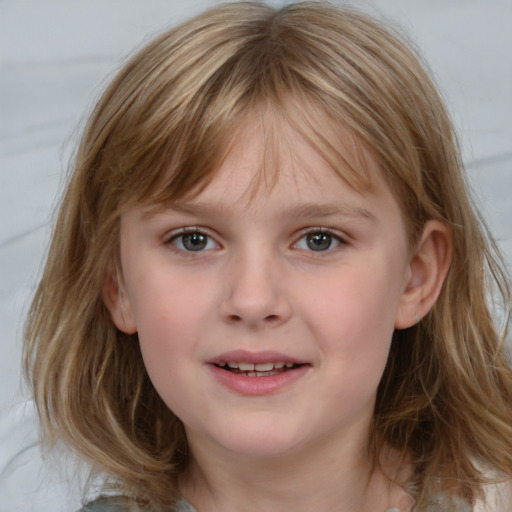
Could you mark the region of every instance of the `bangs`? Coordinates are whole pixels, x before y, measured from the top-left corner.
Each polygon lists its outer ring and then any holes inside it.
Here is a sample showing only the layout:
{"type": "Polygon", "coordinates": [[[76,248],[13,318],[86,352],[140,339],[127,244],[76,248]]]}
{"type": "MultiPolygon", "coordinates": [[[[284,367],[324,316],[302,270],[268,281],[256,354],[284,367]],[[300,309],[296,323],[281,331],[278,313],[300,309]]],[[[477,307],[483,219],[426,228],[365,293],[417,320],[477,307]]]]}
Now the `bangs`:
{"type": "Polygon", "coordinates": [[[344,11],[342,17],[331,9],[318,10],[314,3],[306,3],[301,8],[291,5],[279,11],[265,4],[239,4],[235,11],[227,4],[161,36],[129,61],[102,98],[88,131],[83,154],[95,156],[91,163],[84,157],[84,165],[92,171],[91,196],[116,218],[126,210],[139,205],[167,204],[196,195],[210,183],[254,116],[260,116],[265,139],[260,173],[255,177],[254,184],[272,186],[278,174],[280,153],[286,148],[279,132],[279,123],[285,123],[301,136],[348,185],[361,193],[373,187],[366,160],[370,156],[377,162],[407,216],[408,232],[419,233],[425,198],[421,168],[433,169],[444,168],[442,162],[429,161],[428,142],[423,135],[426,131],[418,103],[429,95],[422,93],[426,82],[421,74],[400,80],[408,55],[386,31],[354,12],[344,11]]]}
{"type": "MultiPolygon", "coordinates": [[[[154,188],[140,194],[134,193],[131,198],[125,198],[127,202],[145,205],[166,206],[178,200],[192,199],[201,193],[215,177],[226,159],[236,150],[243,146],[250,135],[247,128],[256,124],[263,137],[263,151],[258,169],[252,179],[247,195],[240,199],[251,201],[261,189],[268,193],[278,180],[284,159],[291,159],[297,172],[304,172],[303,165],[296,156],[294,148],[285,133],[290,130],[295,133],[321,157],[329,168],[353,189],[360,193],[368,192],[372,187],[372,179],[368,164],[369,151],[355,133],[330,117],[313,99],[281,90],[282,103],[272,100],[251,99],[247,106],[237,109],[237,115],[231,118],[229,109],[222,110],[226,104],[223,99],[216,98],[215,105],[210,105],[208,111],[210,115],[198,120],[196,127],[191,125],[179,148],[173,148],[171,160],[163,165],[154,182],[154,188]],[[211,115],[212,111],[217,113],[216,119],[211,115]]],[[[309,169],[314,180],[315,169],[309,169]]]]}
{"type": "MultiPolygon", "coordinates": [[[[279,123],[285,122],[303,138],[348,185],[361,192],[372,186],[363,156],[369,146],[367,132],[359,123],[364,116],[351,97],[352,84],[344,71],[333,77],[334,64],[327,74],[317,62],[316,51],[308,50],[308,35],[288,24],[290,20],[273,19],[283,15],[262,4],[258,19],[253,10],[251,23],[244,25],[245,34],[238,33],[238,39],[228,37],[224,32],[203,34],[195,33],[196,41],[181,41],[179,32],[164,35],[144,51],[144,61],[136,55],[112,86],[112,95],[106,94],[106,100],[120,104],[116,112],[117,126],[112,126],[108,141],[102,153],[104,162],[115,162],[116,168],[108,167],[109,181],[114,180],[120,212],[139,204],[164,204],[195,195],[206,187],[237,143],[251,117],[259,114],[265,134],[265,154],[262,158],[262,171],[256,181],[271,184],[275,181],[282,141],[278,132],[279,123]],[[317,83],[324,72],[324,83],[317,83]]],[[[315,41],[322,51],[324,42],[315,41]]]]}

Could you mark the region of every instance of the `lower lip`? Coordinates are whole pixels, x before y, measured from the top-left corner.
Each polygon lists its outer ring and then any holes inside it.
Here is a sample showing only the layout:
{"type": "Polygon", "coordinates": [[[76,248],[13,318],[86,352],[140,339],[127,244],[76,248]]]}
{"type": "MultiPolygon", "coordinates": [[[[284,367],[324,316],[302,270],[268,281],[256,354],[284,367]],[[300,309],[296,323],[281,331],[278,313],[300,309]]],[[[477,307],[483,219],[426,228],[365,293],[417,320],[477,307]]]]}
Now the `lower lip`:
{"type": "Polygon", "coordinates": [[[300,366],[275,375],[260,377],[249,377],[242,374],[233,373],[223,369],[213,364],[208,364],[216,379],[223,385],[231,390],[243,395],[254,396],[259,396],[272,394],[277,392],[290,385],[305,375],[311,366],[306,364],[300,366]]]}

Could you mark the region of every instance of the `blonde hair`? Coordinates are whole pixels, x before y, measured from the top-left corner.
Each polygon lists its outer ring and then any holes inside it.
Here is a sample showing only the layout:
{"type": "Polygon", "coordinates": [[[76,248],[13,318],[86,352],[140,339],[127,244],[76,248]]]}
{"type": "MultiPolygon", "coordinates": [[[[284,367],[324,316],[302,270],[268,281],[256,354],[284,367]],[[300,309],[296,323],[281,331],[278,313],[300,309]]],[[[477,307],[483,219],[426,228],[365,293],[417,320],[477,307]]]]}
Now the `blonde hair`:
{"type": "Polygon", "coordinates": [[[488,303],[500,294],[507,306],[510,301],[508,279],[495,246],[469,199],[452,124],[433,83],[406,41],[381,24],[360,13],[315,2],[296,3],[277,10],[264,4],[250,2],[221,5],[156,38],[127,62],[100,99],[84,131],[56,224],[44,273],[34,299],[26,327],[26,370],[31,380],[47,440],[64,439],[77,453],[117,482],[124,493],[157,510],[170,506],[178,497],[177,479],[187,465],[187,445],[183,426],[157,395],[144,368],[136,335],[126,335],[115,328],[100,295],[108,267],[117,264],[120,215],[137,204],[171,201],[207,185],[231,149],[233,135],[256,105],[263,103],[283,112],[291,124],[307,138],[342,177],[357,187],[361,179],[348,170],[336,144],[336,133],[324,130],[300,106],[306,102],[337,126],[348,127],[378,161],[400,205],[412,244],[418,238],[427,219],[439,219],[451,227],[454,247],[453,261],[440,297],[429,314],[417,326],[395,333],[387,366],[380,385],[369,446],[376,465],[385,445],[396,448],[415,465],[411,482],[420,508],[439,490],[470,502],[480,495],[487,470],[512,475],[512,374],[488,303]]]}

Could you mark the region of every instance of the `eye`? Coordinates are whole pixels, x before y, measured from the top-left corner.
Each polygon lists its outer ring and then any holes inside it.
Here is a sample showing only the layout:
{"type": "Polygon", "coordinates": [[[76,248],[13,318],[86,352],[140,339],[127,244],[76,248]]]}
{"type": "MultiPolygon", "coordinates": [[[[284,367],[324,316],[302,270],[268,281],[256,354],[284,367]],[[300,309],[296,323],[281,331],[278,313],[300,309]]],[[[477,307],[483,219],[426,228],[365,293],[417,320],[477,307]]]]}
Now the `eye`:
{"type": "Polygon", "coordinates": [[[210,249],[220,248],[219,244],[210,236],[200,231],[191,231],[172,236],[168,241],[177,249],[188,252],[198,252],[210,249]]]}
{"type": "Polygon", "coordinates": [[[300,238],[297,242],[294,247],[302,250],[318,252],[323,252],[334,249],[341,245],[344,241],[339,237],[328,231],[318,230],[316,231],[310,232],[300,238]]]}

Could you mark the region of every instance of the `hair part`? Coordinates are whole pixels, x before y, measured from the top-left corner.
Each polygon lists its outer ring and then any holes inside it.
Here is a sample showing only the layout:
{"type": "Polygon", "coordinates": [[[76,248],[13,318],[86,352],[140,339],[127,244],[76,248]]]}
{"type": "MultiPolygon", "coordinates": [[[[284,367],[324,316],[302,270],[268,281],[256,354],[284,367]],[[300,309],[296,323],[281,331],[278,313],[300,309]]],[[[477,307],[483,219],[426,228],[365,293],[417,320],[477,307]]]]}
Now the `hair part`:
{"type": "Polygon", "coordinates": [[[25,366],[33,388],[47,441],[64,439],[80,456],[115,479],[127,495],[160,511],[178,499],[178,479],[187,465],[187,445],[183,426],[157,395],[144,368],[137,337],[116,331],[100,294],[109,266],[119,264],[119,223],[122,213],[139,204],[165,204],[201,191],[211,181],[238,139],[232,135],[242,131],[248,116],[265,107],[296,129],[352,187],[363,190],[370,185],[368,177],[352,169],[345,160],[339,138],[342,129],[354,134],[354,144],[374,155],[400,206],[412,245],[418,240],[427,219],[439,219],[452,229],[454,258],[439,300],[418,326],[395,333],[388,363],[379,389],[369,449],[376,464],[386,445],[397,449],[416,466],[412,481],[419,506],[440,489],[470,501],[480,495],[488,467],[512,475],[512,379],[501,336],[497,333],[488,304],[493,285],[509,306],[509,284],[499,252],[469,198],[452,124],[433,83],[408,42],[381,23],[351,9],[315,2],[303,2],[276,9],[264,4],[248,2],[221,5],[156,38],[129,60],[102,96],[85,128],[55,227],[44,273],[34,298],[26,327],[25,366]]]}

